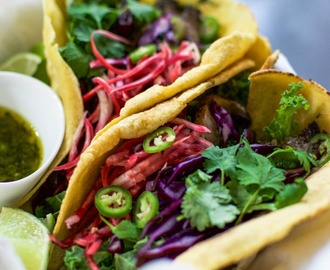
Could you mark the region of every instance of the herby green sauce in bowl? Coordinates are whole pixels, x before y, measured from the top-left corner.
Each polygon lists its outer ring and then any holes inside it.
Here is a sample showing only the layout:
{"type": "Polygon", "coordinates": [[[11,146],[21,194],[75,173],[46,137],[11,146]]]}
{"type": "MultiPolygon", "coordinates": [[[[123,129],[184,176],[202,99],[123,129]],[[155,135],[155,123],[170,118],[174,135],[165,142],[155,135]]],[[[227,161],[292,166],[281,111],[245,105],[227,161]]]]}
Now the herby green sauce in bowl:
{"type": "Polygon", "coordinates": [[[30,191],[37,183],[55,157],[62,143],[65,129],[65,121],[64,112],[61,101],[57,95],[49,86],[38,80],[29,76],[11,72],[0,72],[0,206],[11,206],[30,191]]]}

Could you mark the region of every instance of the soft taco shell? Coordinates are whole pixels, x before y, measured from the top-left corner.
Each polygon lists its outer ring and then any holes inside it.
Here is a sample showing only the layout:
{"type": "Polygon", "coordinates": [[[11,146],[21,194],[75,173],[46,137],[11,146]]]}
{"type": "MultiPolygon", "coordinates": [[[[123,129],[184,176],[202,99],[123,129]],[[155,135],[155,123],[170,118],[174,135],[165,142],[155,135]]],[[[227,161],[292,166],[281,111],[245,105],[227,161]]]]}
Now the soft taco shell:
{"type": "MultiPolygon", "coordinates": [[[[251,220],[229,230],[228,231],[196,245],[180,255],[176,258],[177,262],[194,264],[195,269],[222,269],[255,254],[263,248],[287,236],[294,227],[304,221],[314,218],[330,208],[330,198],[328,195],[330,191],[330,181],[328,176],[330,172],[330,164],[328,163],[316,172],[306,179],[308,187],[308,192],[299,203],[251,220]]],[[[321,86],[313,81],[308,81],[290,73],[286,73],[276,70],[261,70],[254,73],[250,76],[251,84],[247,108],[252,120],[252,129],[256,131],[259,139],[263,138],[262,128],[270,122],[274,116],[279,103],[280,96],[284,90],[288,89],[288,84],[294,82],[296,83],[301,82],[306,86],[300,91],[308,101],[310,105],[310,110],[298,113],[296,119],[300,130],[306,128],[311,122],[315,121],[322,132],[330,133],[330,120],[328,116],[330,111],[330,97],[327,91],[321,86]]]]}
{"type": "MultiPolygon", "coordinates": [[[[269,54],[271,50],[268,41],[258,35],[257,23],[247,6],[230,0],[223,0],[215,2],[202,4],[197,1],[181,1],[182,3],[198,5],[203,13],[216,16],[219,20],[221,24],[220,37],[203,56],[200,66],[199,66],[180,77],[171,85],[167,87],[156,85],[137,96],[131,101],[127,102],[120,115],[120,117],[111,122],[102,130],[97,133],[96,137],[100,136],[104,131],[123,118],[151,107],[160,102],[170,98],[178,93],[201,83],[214,76],[240,59],[246,54],[255,59],[256,65],[260,65],[269,54]]],[[[66,10],[67,4],[67,0],[43,0],[43,39],[47,61],[47,69],[50,79],[52,88],[60,97],[63,103],[66,117],[66,131],[62,146],[57,156],[42,179],[16,206],[21,206],[31,198],[42,185],[55,167],[60,163],[69,152],[73,139],[74,133],[78,126],[83,113],[83,104],[78,81],[70,67],[66,63],[61,56],[58,50],[61,46],[64,46],[67,40],[66,10]]]]}
{"type": "MultiPolygon", "coordinates": [[[[195,245],[180,255],[175,259],[179,262],[193,265],[197,269],[222,269],[256,253],[266,246],[285,237],[295,226],[305,220],[313,218],[329,208],[330,202],[330,182],[328,178],[330,171],[329,163],[306,179],[309,190],[301,202],[296,204],[251,220],[229,230],[210,239],[195,245]]],[[[204,82],[196,87],[192,88],[169,100],[161,103],[146,111],[132,115],[117,123],[94,142],[84,154],[74,174],[74,178],[82,180],[72,182],[68,190],[67,202],[63,202],[62,217],[69,215],[75,210],[84,199],[75,197],[73,201],[78,201],[74,207],[68,199],[82,189],[84,197],[96,179],[101,165],[120,139],[128,139],[138,137],[150,132],[167,122],[177,115],[186,107],[189,102],[206,91],[216,83],[225,82],[230,76],[226,72],[232,74],[243,60],[217,76],[204,82]]],[[[326,90],[315,82],[303,80],[297,76],[275,70],[263,70],[251,74],[251,88],[248,105],[249,112],[252,116],[252,126],[257,132],[261,129],[259,125],[268,123],[277,108],[279,102],[275,100],[288,87],[288,83],[301,81],[305,86],[303,94],[311,104],[311,109],[304,117],[298,115],[298,120],[302,129],[315,120],[322,131],[329,132],[330,122],[326,117],[330,108],[330,98],[326,90]]],[[[63,224],[59,223],[54,233],[62,237],[67,233],[63,224]]]]}
{"type": "MultiPolygon", "coordinates": [[[[99,136],[93,140],[91,144],[82,155],[70,181],[65,197],[63,201],[53,234],[60,239],[65,238],[69,233],[64,221],[78,209],[89,193],[95,182],[106,159],[115,148],[117,147],[121,140],[136,138],[148,134],[178,115],[187,105],[187,103],[202,94],[208,89],[218,84],[224,83],[237,74],[243,71],[254,67],[254,62],[249,59],[242,59],[216,76],[195,87],[184,92],[178,96],[158,104],[146,111],[134,114],[112,125],[112,127],[106,130],[99,136]]],[[[58,248],[54,248],[51,260],[51,269],[57,269],[62,262],[63,250],[58,248]]]]}
{"type": "MultiPolygon", "coordinates": [[[[255,62],[254,69],[258,69],[271,52],[270,46],[266,38],[259,37],[256,21],[247,6],[230,0],[223,0],[212,3],[198,4],[204,14],[212,14],[219,18],[221,25],[221,29],[219,34],[221,38],[215,42],[211,46],[204,54],[200,65],[179,78],[171,85],[167,87],[163,87],[156,85],[137,96],[131,101],[127,102],[123,109],[120,117],[111,122],[103,129],[96,134],[94,141],[102,137],[105,132],[122,119],[134,113],[142,111],[174,96],[178,93],[201,83],[214,76],[235,63],[246,55],[255,62]]],[[[42,185],[54,167],[65,157],[69,150],[73,139],[73,135],[78,125],[83,113],[83,105],[78,81],[73,72],[60,55],[58,49],[66,43],[66,0],[44,0],[43,4],[44,12],[44,19],[43,36],[48,66],[48,71],[54,90],[58,93],[62,100],[66,115],[66,135],[61,149],[54,163],[50,166],[49,171],[25,200],[31,197],[34,192],[42,185]]],[[[120,140],[120,136],[113,139],[106,149],[111,149],[118,144],[115,142],[120,140]]],[[[97,156],[102,156],[106,151],[99,150],[97,156]]],[[[223,74],[229,74],[230,77],[232,73],[227,71],[223,74]]],[[[191,4],[197,4],[197,2],[188,2],[191,4]]],[[[84,156],[87,160],[88,153],[84,156]]],[[[64,222],[60,218],[59,223],[64,222]]],[[[86,165],[87,161],[81,162],[86,165]]]]}

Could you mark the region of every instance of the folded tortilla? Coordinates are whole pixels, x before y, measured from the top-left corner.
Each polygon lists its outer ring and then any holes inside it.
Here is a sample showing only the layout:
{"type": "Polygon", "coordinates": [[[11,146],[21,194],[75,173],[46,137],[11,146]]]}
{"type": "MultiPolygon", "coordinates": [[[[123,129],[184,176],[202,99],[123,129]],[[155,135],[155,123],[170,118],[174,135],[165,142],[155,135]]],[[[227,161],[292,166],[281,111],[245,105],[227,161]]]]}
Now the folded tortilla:
{"type": "MultiPolygon", "coordinates": [[[[308,192],[300,202],[296,204],[251,220],[244,223],[206,241],[197,244],[176,258],[178,262],[191,264],[197,269],[222,269],[238,262],[255,254],[262,249],[267,246],[286,237],[294,227],[302,222],[313,218],[321,214],[330,208],[330,198],[328,195],[330,191],[330,181],[328,176],[330,172],[330,164],[328,163],[305,180],[308,186],[308,192]]],[[[298,126],[300,131],[307,127],[311,122],[316,122],[321,132],[330,133],[330,121],[329,117],[330,109],[330,97],[326,89],[313,81],[305,80],[295,75],[271,69],[265,69],[253,73],[250,77],[251,83],[248,103],[247,108],[252,120],[251,128],[255,131],[258,138],[262,140],[263,134],[262,129],[272,120],[276,113],[276,109],[279,103],[280,97],[283,91],[287,89],[288,84],[302,82],[304,86],[300,93],[308,100],[311,108],[307,111],[299,112],[296,117],[298,126]]]]}
{"type": "MultiPolygon", "coordinates": [[[[99,137],[103,132],[122,119],[135,113],[141,112],[161,102],[170,98],[183,91],[199,84],[214,76],[244,57],[253,59],[257,69],[269,55],[271,51],[268,40],[259,35],[256,21],[246,5],[229,0],[222,0],[215,2],[198,3],[200,1],[181,1],[182,3],[198,5],[202,12],[217,17],[221,23],[220,36],[203,55],[200,65],[180,77],[172,84],[166,87],[155,85],[127,102],[121,111],[120,116],[111,122],[96,134],[95,138],[99,137]]],[[[67,0],[43,0],[43,39],[47,64],[47,69],[52,88],[60,97],[63,103],[66,119],[66,131],[62,146],[55,159],[42,179],[16,206],[20,206],[29,201],[42,185],[53,170],[66,156],[70,150],[75,132],[82,117],[84,108],[78,81],[72,70],[62,58],[58,49],[66,44],[67,39],[66,30],[66,15],[67,0]]],[[[153,3],[155,1],[141,1],[153,3]]]]}
{"type": "MultiPolygon", "coordinates": [[[[296,225],[305,220],[313,218],[330,208],[330,182],[328,178],[330,171],[329,163],[306,179],[309,191],[299,203],[245,222],[227,231],[195,245],[177,257],[177,262],[193,265],[195,269],[223,269],[255,254],[268,245],[285,237],[296,225]]],[[[148,134],[177,116],[190,102],[214,86],[225,82],[235,75],[248,68],[254,67],[250,59],[242,59],[211,78],[194,87],[180,93],[171,99],[159,103],[148,110],[131,115],[113,125],[93,141],[91,145],[83,154],[67,191],[67,195],[63,203],[59,219],[54,234],[60,238],[65,237],[68,233],[63,221],[77,210],[89,192],[96,180],[105,160],[122,140],[136,138],[148,134]]],[[[321,132],[330,133],[330,121],[328,117],[330,109],[330,97],[325,89],[315,82],[305,80],[295,75],[271,69],[276,58],[267,61],[267,68],[253,73],[250,77],[251,83],[247,108],[252,120],[252,128],[256,133],[258,138],[262,138],[262,127],[269,123],[276,111],[281,93],[287,89],[289,83],[303,82],[304,86],[302,92],[312,108],[306,112],[297,115],[300,131],[312,122],[316,122],[321,132]]],[[[54,255],[53,259],[60,260],[58,250],[54,255]]]]}

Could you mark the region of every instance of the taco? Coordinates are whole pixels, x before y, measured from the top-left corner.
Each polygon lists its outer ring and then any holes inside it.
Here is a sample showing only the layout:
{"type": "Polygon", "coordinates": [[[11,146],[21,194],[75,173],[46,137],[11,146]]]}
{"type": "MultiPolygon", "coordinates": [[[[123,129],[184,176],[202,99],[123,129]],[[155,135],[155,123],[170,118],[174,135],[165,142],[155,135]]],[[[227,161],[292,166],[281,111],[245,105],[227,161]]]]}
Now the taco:
{"type": "MultiPolygon", "coordinates": [[[[98,136],[118,121],[134,113],[142,111],[165,99],[170,98],[179,92],[198,84],[244,57],[253,58],[256,69],[270,53],[270,47],[267,40],[258,35],[256,23],[248,8],[244,5],[228,0],[217,3],[207,2],[203,4],[195,3],[195,7],[184,8],[174,1],[161,1],[154,6],[134,1],[117,1],[113,4],[97,1],[75,1],[67,6],[67,1],[44,1],[44,16],[43,37],[47,62],[47,68],[52,87],[62,99],[66,116],[66,132],[63,144],[48,172],[33,190],[17,204],[20,205],[29,200],[51,175],[59,186],[57,178],[66,179],[60,188],[44,188],[48,190],[65,190],[81,153],[87,148],[94,136],[98,136]],[[203,22],[209,26],[208,36],[198,35],[203,22]],[[132,97],[143,94],[140,98],[131,103],[127,103],[132,97]],[[189,24],[183,20],[183,16],[189,17],[189,24]],[[124,105],[126,109],[118,114],[124,105]],[[128,28],[132,28],[129,33],[128,28]]],[[[47,192],[46,195],[55,195],[47,192]]]]}
{"type": "MultiPolygon", "coordinates": [[[[88,263],[94,269],[101,265],[114,266],[122,270],[126,265],[140,266],[157,258],[168,257],[178,262],[191,265],[196,269],[221,269],[232,265],[257,252],[265,246],[286,236],[295,225],[324,211],[329,206],[327,175],[329,157],[326,147],[330,127],[326,117],[330,108],[329,97],[325,89],[316,83],[291,74],[272,69],[264,69],[252,73],[248,80],[240,65],[242,60],[209,79],[145,111],[131,115],[114,124],[97,137],[83,154],[70,182],[60,215],[61,222],[57,223],[52,238],[53,242],[62,248],[72,248],[65,256],[65,262],[73,267],[79,254],[85,254],[88,263]],[[242,87],[233,95],[238,86],[242,87]]],[[[268,60],[267,68],[273,65],[276,57],[268,60]]],[[[53,260],[57,262],[59,253],[55,251],[53,260]]]]}

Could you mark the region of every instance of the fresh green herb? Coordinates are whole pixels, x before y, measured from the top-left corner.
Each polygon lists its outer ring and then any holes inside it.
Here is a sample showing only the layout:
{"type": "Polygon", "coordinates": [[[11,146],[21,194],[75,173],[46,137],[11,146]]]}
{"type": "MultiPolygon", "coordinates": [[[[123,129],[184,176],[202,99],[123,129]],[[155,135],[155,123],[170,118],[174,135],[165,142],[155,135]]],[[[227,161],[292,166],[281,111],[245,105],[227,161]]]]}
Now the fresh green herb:
{"type": "Polygon", "coordinates": [[[129,9],[135,19],[141,23],[148,24],[157,19],[160,15],[160,11],[153,6],[141,3],[137,1],[132,0],[128,0],[127,3],[129,9]]]}
{"type": "MultiPolygon", "coordinates": [[[[296,202],[300,200],[307,191],[307,186],[302,180],[298,180],[294,183],[287,185],[284,184],[285,176],[285,170],[281,168],[276,167],[276,162],[272,162],[272,160],[253,151],[247,141],[243,141],[236,145],[225,148],[221,148],[214,146],[208,148],[201,155],[205,158],[203,170],[198,170],[186,178],[186,192],[183,198],[181,218],[187,218],[192,226],[202,231],[210,227],[216,226],[220,228],[225,228],[226,224],[234,222],[238,224],[242,222],[247,214],[257,211],[273,211],[296,202]],[[215,177],[220,174],[220,181],[214,181],[215,177]]],[[[286,154],[290,153],[290,158],[298,161],[294,164],[303,165],[307,172],[310,170],[310,163],[315,162],[308,155],[301,150],[287,150],[286,154]]],[[[276,155],[280,155],[279,151],[276,155]]]]}
{"type": "Polygon", "coordinates": [[[62,191],[62,192],[55,195],[51,197],[46,198],[45,202],[41,205],[36,207],[35,211],[35,215],[39,218],[45,218],[48,213],[52,213],[56,218],[58,214],[63,200],[65,195],[65,191],[62,191]]]}
{"type": "Polygon", "coordinates": [[[303,196],[305,195],[308,190],[308,188],[305,182],[302,178],[297,178],[294,183],[286,185],[283,190],[279,192],[276,196],[276,198],[275,205],[277,209],[283,208],[290,205],[294,204],[300,201],[303,196]]]}
{"type": "Polygon", "coordinates": [[[318,154],[320,157],[317,162],[319,166],[322,166],[330,160],[330,135],[323,133],[319,133],[312,138],[310,142],[310,150],[312,151],[313,146],[319,144],[318,149],[318,154]]]}
{"type": "MultiPolygon", "coordinates": [[[[259,210],[265,208],[264,202],[274,198],[275,194],[283,189],[284,185],[283,181],[285,180],[284,171],[275,167],[266,157],[256,153],[245,142],[245,147],[240,150],[237,155],[237,159],[238,163],[237,168],[237,177],[239,184],[243,186],[248,193],[248,197],[239,217],[236,222],[236,224],[240,223],[243,219],[244,215],[258,209],[259,210]]],[[[266,208],[269,209],[268,204],[266,208]]]]}
{"type": "Polygon", "coordinates": [[[202,153],[202,156],[206,158],[204,165],[205,168],[207,173],[212,173],[216,171],[216,170],[220,170],[221,172],[221,184],[224,185],[225,178],[225,174],[234,178],[236,170],[235,167],[237,163],[237,160],[235,156],[239,146],[239,144],[225,148],[221,148],[217,146],[212,146],[202,153]]]}
{"type": "Polygon", "coordinates": [[[114,256],[115,262],[114,260],[115,268],[115,269],[128,270],[136,270],[136,253],[133,251],[129,251],[121,254],[117,253],[114,256]]]}
{"type": "Polygon", "coordinates": [[[83,50],[78,46],[74,43],[70,42],[64,47],[59,49],[60,52],[63,58],[68,64],[72,69],[75,74],[76,74],[77,78],[82,78],[87,76],[89,71],[89,63],[91,59],[89,55],[83,50]]]}
{"type": "MultiPolygon", "coordinates": [[[[67,270],[77,270],[75,269],[84,270],[89,270],[90,268],[87,263],[85,259],[84,253],[85,251],[84,249],[76,245],[71,248],[72,249],[66,250],[66,252],[63,260],[67,270]]],[[[97,252],[96,252],[94,256],[93,256],[95,261],[99,267],[100,270],[106,270],[115,269],[112,265],[112,257],[106,249],[106,247],[104,246],[97,252]]]]}
{"type": "Polygon", "coordinates": [[[79,3],[74,3],[68,7],[68,13],[70,17],[70,29],[72,34],[73,32],[73,37],[77,38],[80,41],[88,42],[91,34],[93,30],[97,29],[101,29],[110,28],[114,23],[119,15],[119,10],[114,9],[104,5],[92,3],[91,4],[79,3]]]}
{"type": "MultiPolygon", "coordinates": [[[[133,0],[128,0],[127,6],[123,6],[117,1],[113,3],[103,3],[101,4],[96,1],[90,1],[87,3],[79,3],[74,1],[68,8],[68,42],[64,47],[60,48],[60,52],[63,58],[72,69],[78,78],[88,78],[92,76],[89,66],[90,61],[94,58],[92,52],[90,45],[90,38],[94,30],[107,30],[115,32],[116,22],[119,16],[126,11],[131,13],[134,20],[133,27],[137,32],[156,19],[160,16],[160,12],[153,6],[141,3],[133,0]]],[[[95,35],[94,39],[98,50],[105,58],[122,58],[130,52],[133,48],[119,42],[112,40],[101,35],[95,35]]],[[[126,33],[115,33],[121,36],[126,33]]],[[[131,40],[133,45],[136,40],[131,40]]]]}
{"type": "Polygon", "coordinates": [[[198,170],[192,175],[186,178],[186,182],[187,190],[183,198],[182,207],[182,212],[185,217],[190,220],[191,226],[196,227],[200,232],[210,227],[216,226],[222,228],[228,223],[233,221],[239,213],[238,209],[234,205],[230,204],[232,199],[228,189],[217,182],[210,183],[210,178],[206,174],[199,170],[198,170]]]}
{"type": "Polygon", "coordinates": [[[272,162],[274,162],[276,166],[285,169],[289,169],[298,167],[298,165],[302,165],[307,173],[308,174],[310,174],[311,165],[315,165],[316,166],[317,164],[314,158],[307,152],[301,149],[294,149],[291,147],[287,147],[283,149],[279,148],[275,149],[275,151],[268,156],[268,159],[272,160],[272,162]]]}
{"type": "Polygon", "coordinates": [[[130,241],[135,243],[139,237],[140,231],[135,224],[130,221],[126,220],[121,221],[117,226],[115,226],[108,222],[105,218],[101,217],[101,218],[111,229],[114,235],[116,235],[119,239],[126,240],[130,241]]]}
{"type": "Polygon", "coordinates": [[[281,141],[285,138],[295,135],[297,130],[296,123],[294,118],[296,114],[298,109],[308,110],[309,106],[308,102],[302,94],[297,95],[297,92],[305,86],[300,82],[297,84],[293,83],[289,84],[290,89],[283,92],[280,101],[280,106],[277,112],[277,116],[273,119],[269,125],[264,128],[264,131],[269,140],[275,139],[277,141],[281,141]]]}

